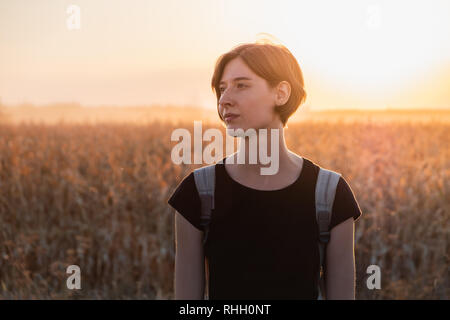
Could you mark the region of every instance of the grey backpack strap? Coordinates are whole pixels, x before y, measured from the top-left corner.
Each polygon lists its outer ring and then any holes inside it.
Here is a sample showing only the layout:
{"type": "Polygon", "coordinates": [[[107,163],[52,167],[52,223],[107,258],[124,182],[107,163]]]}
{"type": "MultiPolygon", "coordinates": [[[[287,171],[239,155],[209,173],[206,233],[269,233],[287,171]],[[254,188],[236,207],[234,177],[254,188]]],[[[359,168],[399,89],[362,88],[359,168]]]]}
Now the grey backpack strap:
{"type": "Polygon", "coordinates": [[[211,216],[211,210],[214,209],[214,199],[215,177],[215,164],[210,165],[202,167],[194,170],[194,176],[196,185],[199,195],[201,202],[201,211],[200,222],[204,229],[204,234],[203,243],[205,245],[209,230],[209,224],[211,216]]]}
{"type": "Polygon", "coordinates": [[[339,173],[329,170],[320,167],[316,185],[315,195],[316,207],[316,217],[319,230],[319,250],[320,258],[319,285],[319,300],[326,299],[324,259],[325,259],[326,246],[330,238],[330,233],[329,226],[331,219],[332,211],[336,190],[340,177],[339,173]]]}
{"type": "MultiPolygon", "coordinates": [[[[194,170],[194,176],[197,189],[200,197],[201,203],[201,211],[200,222],[204,229],[203,245],[205,245],[208,236],[209,230],[209,226],[211,218],[211,212],[214,208],[214,201],[215,179],[215,164],[213,164],[208,166],[202,167],[194,170]]],[[[209,261],[205,255],[205,279],[204,300],[209,300],[209,261]]]]}

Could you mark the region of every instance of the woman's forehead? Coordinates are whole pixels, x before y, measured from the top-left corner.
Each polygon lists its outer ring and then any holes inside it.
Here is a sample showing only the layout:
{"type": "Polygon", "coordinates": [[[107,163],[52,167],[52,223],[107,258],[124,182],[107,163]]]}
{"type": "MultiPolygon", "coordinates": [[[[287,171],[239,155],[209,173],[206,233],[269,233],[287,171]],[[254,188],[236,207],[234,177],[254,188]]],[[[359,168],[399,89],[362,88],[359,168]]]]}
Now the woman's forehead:
{"type": "Polygon", "coordinates": [[[235,58],[227,63],[224,69],[222,76],[221,81],[229,81],[233,79],[233,78],[242,77],[246,77],[252,79],[254,79],[256,75],[253,72],[240,58],[235,58]]]}

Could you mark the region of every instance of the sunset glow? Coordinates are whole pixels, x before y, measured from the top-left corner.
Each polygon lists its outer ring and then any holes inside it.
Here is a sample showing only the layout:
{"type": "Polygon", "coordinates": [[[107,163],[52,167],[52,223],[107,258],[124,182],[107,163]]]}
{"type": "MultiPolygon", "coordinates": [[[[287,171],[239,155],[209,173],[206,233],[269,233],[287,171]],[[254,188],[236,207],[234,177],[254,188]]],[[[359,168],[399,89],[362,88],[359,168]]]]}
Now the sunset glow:
{"type": "Polygon", "coordinates": [[[290,49],[297,58],[303,71],[308,98],[305,105],[311,109],[334,108],[382,109],[387,108],[450,108],[450,1],[445,1],[243,1],[85,1],[0,1],[0,99],[3,104],[77,102],[87,105],[148,105],[152,104],[195,105],[215,109],[215,97],[210,88],[210,80],[217,57],[240,43],[256,41],[259,33],[269,33],[290,49]],[[80,7],[80,29],[69,30],[67,8],[72,4],[80,7]]]}

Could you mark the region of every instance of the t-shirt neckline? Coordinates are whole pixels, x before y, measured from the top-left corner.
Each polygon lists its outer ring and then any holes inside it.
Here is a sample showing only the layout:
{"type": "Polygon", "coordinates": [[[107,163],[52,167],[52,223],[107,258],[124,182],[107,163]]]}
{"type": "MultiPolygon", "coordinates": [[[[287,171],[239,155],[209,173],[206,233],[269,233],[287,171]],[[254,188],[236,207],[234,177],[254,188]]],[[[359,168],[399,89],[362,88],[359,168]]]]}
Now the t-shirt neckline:
{"type": "Polygon", "coordinates": [[[299,175],[296,180],[289,185],[279,189],[267,190],[262,190],[249,187],[242,184],[233,179],[228,173],[225,167],[225,159],[228,157],[224,157],[221,161],[217,163],[222,171],[222,172],[226,178],[227,179],[233,184],[243,189],[248,190],[253,192],[270,193],[280,192],[288,190],[292,188],[300,182],[305,174],[305,171],[308,165],[308,159],[302,157],[303,161],[303,163],[301,171],[299,175]]]}

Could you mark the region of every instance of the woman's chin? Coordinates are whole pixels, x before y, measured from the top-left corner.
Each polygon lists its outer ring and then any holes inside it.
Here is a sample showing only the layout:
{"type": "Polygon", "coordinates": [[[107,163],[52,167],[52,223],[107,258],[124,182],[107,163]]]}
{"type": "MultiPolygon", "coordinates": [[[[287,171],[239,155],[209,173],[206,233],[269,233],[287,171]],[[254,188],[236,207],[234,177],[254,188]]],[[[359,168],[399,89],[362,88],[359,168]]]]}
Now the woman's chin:
{"type": "Polygon", "coordinates": [[[230,136],[238,137],[245,133],[245,130],[239,126],[232,124],[228,124],[226,128],[227,132],[230,136]]]}

